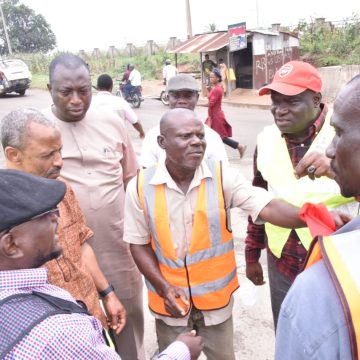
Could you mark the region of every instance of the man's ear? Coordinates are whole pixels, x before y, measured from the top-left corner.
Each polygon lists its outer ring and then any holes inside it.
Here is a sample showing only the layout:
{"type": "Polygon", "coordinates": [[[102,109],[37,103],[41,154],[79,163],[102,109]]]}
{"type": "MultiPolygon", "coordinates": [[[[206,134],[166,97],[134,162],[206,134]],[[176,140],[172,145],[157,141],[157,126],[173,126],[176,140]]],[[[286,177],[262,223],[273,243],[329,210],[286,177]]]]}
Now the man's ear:
{"type": "Polygon", "coordinates": [[[20,166],[22,162],[22,152],[18,148],[10,147],[12,146],[7,146],[6,148],[5,146],[4,152],[5,158],[11,163],[20,166]]]}
{"type": "Polygon", "coordinates": [[[3,256],[9,258],[15,259],[20,258],[23,256],[23,252],[21,248],[18,245],[15,237],[9,232],[0,236],[0,251],[2,255],[3,256]]]}
{"type": "Polygon", "coordinates": [[[157,140],[158,144],[160,147],[161,148],[165,150],[166,148],[166,140],[164,136],[162,135],[158,135],[157,140]]]}
{"type": "Polygon", "coordinates": [[[314,104],[316,109],[317,108],[320,106],[322,98],[322,95],[319,91],[317,94],[316,92],[313,98],[314,104]]]}

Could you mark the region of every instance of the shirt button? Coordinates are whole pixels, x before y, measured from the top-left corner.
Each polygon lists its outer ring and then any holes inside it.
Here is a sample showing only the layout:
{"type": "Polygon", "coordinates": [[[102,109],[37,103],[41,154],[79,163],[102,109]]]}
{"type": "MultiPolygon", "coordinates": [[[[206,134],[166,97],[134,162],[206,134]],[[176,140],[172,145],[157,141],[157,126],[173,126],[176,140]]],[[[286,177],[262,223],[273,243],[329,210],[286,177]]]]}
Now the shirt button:
{"type": "Polygon", "coordinates": [[[300,258],[299,257],[298,261],[301,262],[304,260],[300,258]]]}
{"type": "Polygon", "coordinates": [[[89,175],[91,175],[93,173],[89,171],[88,174],[89,175]]]}
{"type": "Polygon", "coordinates": [[[301,241],[298,241],[298,245],[301,245],[301,241]]]}

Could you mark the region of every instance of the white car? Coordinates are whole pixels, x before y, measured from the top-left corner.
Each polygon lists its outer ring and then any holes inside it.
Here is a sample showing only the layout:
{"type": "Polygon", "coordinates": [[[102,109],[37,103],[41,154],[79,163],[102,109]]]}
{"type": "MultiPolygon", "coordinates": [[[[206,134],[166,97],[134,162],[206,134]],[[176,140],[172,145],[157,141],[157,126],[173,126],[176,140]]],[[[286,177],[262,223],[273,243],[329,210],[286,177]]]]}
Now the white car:
{"type": "Polygon", "coordinates": [[[15,92],[23,96],[29,87],[31,82],[32,76],[26,64],[22,60],[18,59],[0,59],[0,95],[8,93],[15,92]]]}

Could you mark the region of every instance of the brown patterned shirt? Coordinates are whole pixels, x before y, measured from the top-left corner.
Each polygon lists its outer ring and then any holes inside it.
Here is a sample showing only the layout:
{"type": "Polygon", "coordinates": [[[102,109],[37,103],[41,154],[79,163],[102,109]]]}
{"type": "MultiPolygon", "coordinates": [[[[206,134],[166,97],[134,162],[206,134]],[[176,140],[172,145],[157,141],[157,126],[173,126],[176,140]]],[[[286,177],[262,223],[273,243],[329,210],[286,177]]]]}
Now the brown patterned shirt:
{"type": "Polygon", "coordinates": [[[63,249],[63,255],[57,259],[50,261],[44,265],[48,270],[48,279],[51,284],[56,285],[68,291],[76,300],[80,300],[85,303],[90,313],[100,320],[105,328],[106,326],[106,317],[100,306],[97,290],[94,282],[82,259],[81,245],[93,235],[92,230],[86,226],[85,219],[81,210],[79,204],[71,187],[65,181],[67,188],[64,200],[58,205],[60,214],[58,231],[60,243],[63,249]]]}

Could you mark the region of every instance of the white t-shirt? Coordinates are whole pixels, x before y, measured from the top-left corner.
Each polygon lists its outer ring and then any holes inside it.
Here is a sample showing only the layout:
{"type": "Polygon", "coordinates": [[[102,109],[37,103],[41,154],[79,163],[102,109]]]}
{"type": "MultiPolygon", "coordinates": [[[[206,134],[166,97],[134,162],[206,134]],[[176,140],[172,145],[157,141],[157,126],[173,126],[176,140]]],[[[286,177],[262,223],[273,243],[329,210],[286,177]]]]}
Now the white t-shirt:
{"type": "MultiPolygon", "coordinates": [[[[158,135],[160,135],[160,126],[158,125],[147,131],[142,144],[142,148],[140,160],[140,166],[147,168],[157,163],[161,160],[165,159],[165,151],[158,146],[157,139],[158,135]]],[[[205,138],[207,145],[204,157],[204,159],[221,160],[224,165],[228,165],[228,158],[222,141],[220,136],[216,132],[206,125],[204,125],[205,133],[205,138]]]]}
{"type": "Polygon", "coordinates": [[[171,78],[178,74],[176,73],[178,72],[175,66],[174,66],[170,64],[169,65],[165,65],[163,69],[163,78],[167,80],[165,81],[168,82],[170,78],[171,78]]]}
{"type": "Polygon", "coordinates": [[[133,86],[141,86],[141,75],[139,71],[135,69],[133,69],[130,74],[129,76],[129,80],[133,86]]]}
{"type": "Polygon", "coordinates": [[[138,122],[138,118],[136,114],[130,106],[128,102],[123,99],[119,97],[114,95],[107,91],[99,91],[96,96],[92,96],[92,106],[102,106],[112,110],[118,115],[120,116],[122,120],[126,119],[130,124],[134,124],[138,122]]]}

